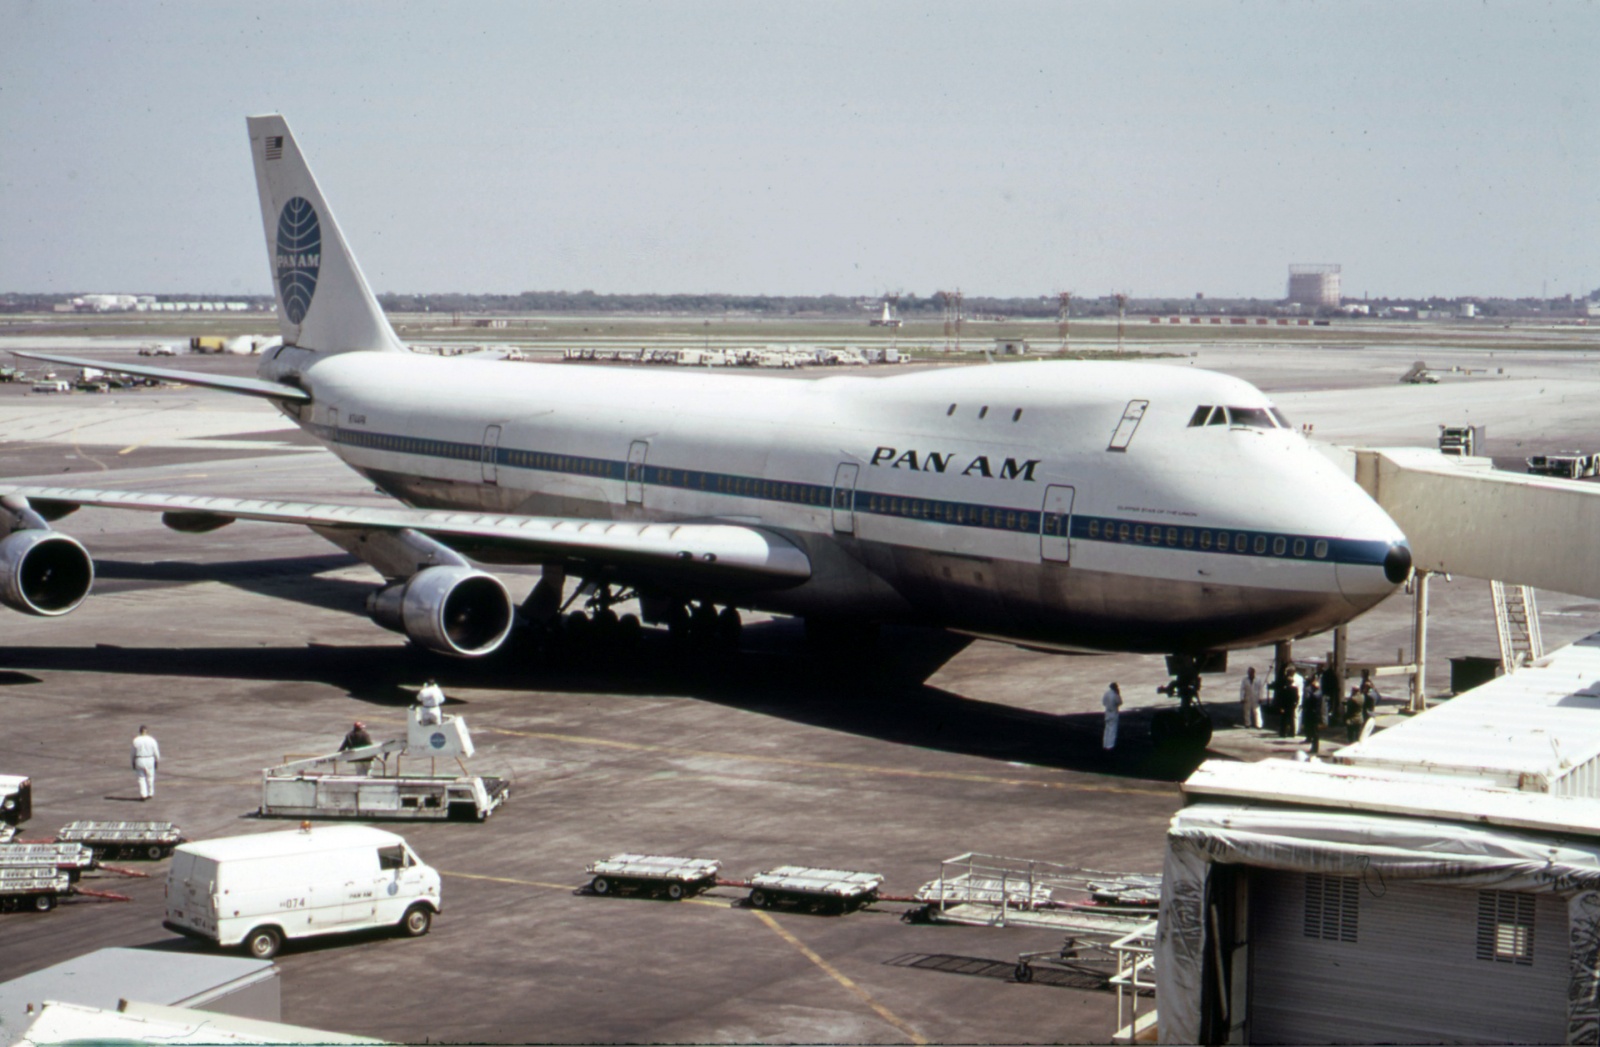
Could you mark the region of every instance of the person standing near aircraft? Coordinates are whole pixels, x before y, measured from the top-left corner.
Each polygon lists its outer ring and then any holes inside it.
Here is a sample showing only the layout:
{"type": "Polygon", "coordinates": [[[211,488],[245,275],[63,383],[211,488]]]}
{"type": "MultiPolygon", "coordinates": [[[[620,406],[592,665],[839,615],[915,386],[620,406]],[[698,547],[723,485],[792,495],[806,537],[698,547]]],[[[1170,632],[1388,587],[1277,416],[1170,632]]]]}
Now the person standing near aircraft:
{"type": "Polygon", "coordinates": [[[417,702],[420,708],[418,723],[422,725],[436,725],[442,722],[441,708],[445,701],[445,696],[435,681],[430,679],[419,692],[417,702]]]}
{"type": "Polygon", "coordinates": [[[1263,728],[1263,715],[1261,711],[1261,705],[1263,698],[1263,683],[1257,678],[1254,666],[1248,668],[1245,678],[1241,681],[1240,696],[1242,711],[1242,725],[1247,728],[1263,728]]]}
{"type": "Polygon", "coordinates": [[[147,727],[141,724],[137,735],[132,741],[131,764],[136,774],[141,802],[151,799],[155,796],[156,771],[159,764],[160,754],[159,746],[156,739],[147,733],[147,727]]]}
{"type": "Polygon", "coordinates": [[[1281,667],[1277,698],[1277,706],[1279,714],[1279,738],[1289,738],[1293,736],[1301,695],[1300,677],[1292,663],[1281,667]]]}
{"type": "Polygon", "coordinates": [[[1102,697],[1104,709],[1104,725],[1102,747],[1104,751],[1111,752],[1116,746],[1121,706],[1123,701],[1118,683],[1113,681],[1102,697]]]}

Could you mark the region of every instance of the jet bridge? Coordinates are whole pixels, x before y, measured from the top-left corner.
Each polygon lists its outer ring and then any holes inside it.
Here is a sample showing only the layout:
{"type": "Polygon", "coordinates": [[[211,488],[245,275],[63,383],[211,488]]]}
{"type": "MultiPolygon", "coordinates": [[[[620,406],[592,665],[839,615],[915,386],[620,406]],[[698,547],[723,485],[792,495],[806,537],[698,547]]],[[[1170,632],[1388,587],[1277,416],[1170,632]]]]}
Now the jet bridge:
{"type": "Polygon", "coordinates": [[[1425,667],[1428,582],[1430,574],[1446,573],[1490,580],[1493,588],[1503,661],[1508,672],[1538,657],[1541,650],[1531,589],[1535,587],[1600,599],[1600,559],[1592,555],[1592,536],[1600,530],[1600,484],[1497,470],[1488,458],[1452,456],[1421,448],[1357,449],[1354,478],[1406,533],[1412,550],[1416,607],[1412,709],[1424,708],[1423,671],[1425,667]],[[1507,594],[1506,585],[1523,587],[1520,593],[1507,594]]]}

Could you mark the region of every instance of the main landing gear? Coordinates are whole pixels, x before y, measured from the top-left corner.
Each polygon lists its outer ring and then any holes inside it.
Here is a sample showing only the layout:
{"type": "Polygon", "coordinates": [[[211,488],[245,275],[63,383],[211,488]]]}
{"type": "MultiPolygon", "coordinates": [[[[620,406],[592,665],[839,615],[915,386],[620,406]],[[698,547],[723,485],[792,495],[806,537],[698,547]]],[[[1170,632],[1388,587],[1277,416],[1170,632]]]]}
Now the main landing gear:
{"type": "Polygon", "coordinates": [[[634,653],[645,634],[640,614],[618,612],[617,607],[638,599],[645,618],[654,624],[665,625],[674,646],[683,651],[705,652],[737,650],[742,635],[742,617],[734,606],[719,607],[710,601],[689,601],[649,596],[627,587],[601,581],[586,580],[563,602],[565,576],[559,570],[549,569],[523,605],[523,620],[531,625],[538,645],[547,651],[569,653],[603,652],[613,655],[634,653]]]}

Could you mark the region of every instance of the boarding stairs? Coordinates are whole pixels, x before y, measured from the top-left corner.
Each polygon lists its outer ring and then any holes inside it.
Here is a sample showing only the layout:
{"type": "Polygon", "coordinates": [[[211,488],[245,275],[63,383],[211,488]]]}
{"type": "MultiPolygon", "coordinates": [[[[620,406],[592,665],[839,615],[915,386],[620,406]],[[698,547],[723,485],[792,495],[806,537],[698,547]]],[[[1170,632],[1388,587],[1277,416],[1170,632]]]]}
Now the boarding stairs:
{"type": "Polygon", "coordinates": [[[1543,647],[1534,590],[1528,585],[1508,585],[1499,581],[1490,581],[1503,671],[1509,674],[1532,663],[1543,656],[1543,647]]]}

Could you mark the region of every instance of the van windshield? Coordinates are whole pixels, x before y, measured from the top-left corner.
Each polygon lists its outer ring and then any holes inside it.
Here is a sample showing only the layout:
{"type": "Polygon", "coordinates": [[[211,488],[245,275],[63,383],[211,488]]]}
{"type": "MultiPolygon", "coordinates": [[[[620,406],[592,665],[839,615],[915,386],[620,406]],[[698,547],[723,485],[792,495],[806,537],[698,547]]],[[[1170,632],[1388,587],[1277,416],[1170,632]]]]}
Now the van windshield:
{"type": "Polygon", "coordinates": [[[398,870],[404,868],[407,863],[402,845],[396,845],[380,848],[378,852],[381,870],[398,870]]]}

